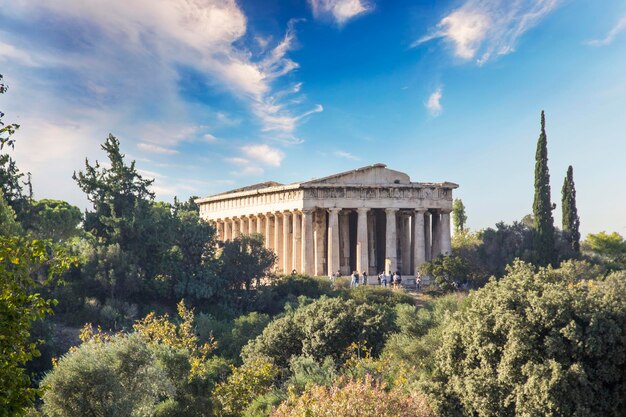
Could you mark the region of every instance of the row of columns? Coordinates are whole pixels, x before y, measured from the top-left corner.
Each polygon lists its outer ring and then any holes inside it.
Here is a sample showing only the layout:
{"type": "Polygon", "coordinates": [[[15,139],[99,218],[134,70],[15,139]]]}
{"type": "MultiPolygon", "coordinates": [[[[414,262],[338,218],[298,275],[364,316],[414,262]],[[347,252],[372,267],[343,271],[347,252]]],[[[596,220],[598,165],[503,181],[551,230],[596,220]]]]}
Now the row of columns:
{"type": "MultiPolygon", "coordinates": [[[[221,220],[217,220],[217,230],[220,240],[231,240],[242,234],[258,233],[264,237],[266,247],[275,251],[278,256],[277,268],[288,274],[292,270],[312,275],[332,274],[340,269],[340,257],[350,255],[344,244],[347,254],[340,253],[340,229],[344,233],[342,241],[346,242],[349,238],[348,221],[340,228],[340,216],[341,208],[328,208],[330,209],[289,211],[261,214],[221,220]],[[326,225],[326,213],[328,213],[328,220],[326,225]]],[[[400,255],[404,262],[412,258],[413,274],[422,263],[441,254],[450,254],[451,248],[449,210],[428,211],[424,209],[410,210],[410,224],[408,218],[401,217],[400,255]]],[[[356,269],[360,272],[369,270],[370,262],[370,239],[375,238],[368,228],[368,216],[369,208],[357,208],[356,249],[356,269]]],[[[385,235],[385,272],[396,271],[398,267],[398,228],[397,221],[399,208],[385,209],[386,218],[385,235]]]]}

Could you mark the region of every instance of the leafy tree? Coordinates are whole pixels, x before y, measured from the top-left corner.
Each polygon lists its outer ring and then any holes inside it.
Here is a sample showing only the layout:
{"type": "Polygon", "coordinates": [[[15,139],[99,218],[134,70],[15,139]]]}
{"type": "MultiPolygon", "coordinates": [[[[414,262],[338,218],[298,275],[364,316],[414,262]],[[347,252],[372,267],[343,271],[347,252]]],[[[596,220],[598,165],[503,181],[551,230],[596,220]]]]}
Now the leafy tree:
{"type": "Polygon", "coordinates": [[[78,226],[82,220],[82,214],[79,208],[72,205],[64,201],[44,199],[32,203],[29,211],[26,228],[39,238],[49,238],[56,242],[69,239],[71,237],[76,236],[79,232],[78,226]]]}
{"type": "Polygon", "coordinates": [[[555,232],[552,211],[554,207],[551,202],[550,189],[550,181],[548,165],[547,140],[545,129],[545,115],[542,110],[541,117],[541,132],[537,144],[535,168],[535,189],[533,206],[534,228],[534,249],[537,262],[539,265],[543,266],[555,263],[555,232]]]}
{"type": "Polygon", "coordinates": [[[555,270],[548,268],[536,272],[533,265],[516,261],[502,280],[491,282],[468,297],[466,308],[450,320],[443,333],[442,348],[438,351],[434,378],[429,385],[442,416],[516,416],[520,415],[565,416],[622,416],[626,405],[626,306],[626,277],[623,272],[604,279],[593,275],[582,278],[577,271],[585,271],[574,266],[555,270]]]}
{"type": "Polygon", "coordinates": [[[465,224],[467,220],[467,216],[465,211],[465,207],[461,199],[455,199],[453,203],[453,208],[452,215],[454,227],[455,234],[459,234],[465,230],[465,224]]]}
{"type": "Polygon", "coordinates": [[[30,241],[20,237],[12,237],[0,236],[0,400],[0,416],[23,416],[24,409],[33,403],[39,390],[32,387],[29,376],[25,374],[24,365],[39,354],[37,343],[30,340],[30,330],[34,321],[52,313],[54,300],[44,299],[36,290],[40,284],[39,279],[49,281],[67,269],[71,260],[56,248],[49,246],[45,241],[30,241]]]}
{"type": "Polygon", "coordinates": [[[571,165],[568,168],[562,189],[562,229],[566,240],[569,244],[572,250],[576,253],[580,253],[580,231],[579,233],[580,220],[578,216],[576,205],[576,193],[573,175],[573,169],[571,165]]]}
{"type": "Polygon", "coordinates": [[[339,417],[356,417],[360,416],[383,417],[426,417],[434,415],[425,396],[417,393],[406,393],[399,389],[387,390],[383,384],[376,382],[369,376],[361,380],[341,381],[331,387],[316,385],[312,386],[301,395],[292,395],[272,413],[272,417],[318,416],[339,417]]]}
{"type": "Polygon", "coordinates": [[[20,171],[15,162],[8,154],[0,154],[0,190],[3,194],[6,201],[15,211],[19,219],[26,213],[31,195],[25,194],[23,186],[25,184],[29,184],[29,181],[25,182],[23,179],[25,175],[20,171]]]}
{"type": "Polygon", "coordinates": [[[243,235],[225,243],[220,257],[221,265],[221,270],[220,274],[221,278],[225,280],[231,288],[239,289],[243,287],[250,290],[254,281],[257,287],[260,285],[260,280],[268,275],[270,268],[276,263],[276,256],[274,252],[264,247],[262,236],[255,234],[250,235],[243,235]]]}
{"type": "Polygon", "coordinates": [[[499,278],[505,273],[505,269],[514,259],[518,258],[527,261],[533,260],[533,230],[521,222],[514,222],[510,225],[503,222],[498,222],[495,228],[487,228],[480,232],[479,236],[482,242],[477,251],[479,258],[483,264],[484,275],[489,276],[494,275],[499,278]]]}
{"type": "Polygon", "coordinates": [[[596,259],[605,264],[610,270],[622,270],[626,269],[626,241],[619,233],[615,232],[609,234],[605,232],[601,232],[596,234],[588,234],[586,239],[583,243],[583,249],[586,254],[591,255],[592,259],[596,259]]]}
{"type": "Polygon", "coordinates": [[[420,271],[422,275],[430,276],[434,278],[435,282],[440,289],[445,292],[452,291],[464,282],[470,282],[474,280],[470,275],[470,270],[469,266],[464,259],[457,256],[440,256],[430,262],[426,262],[420,266],[420,271]]]}
{"type": "Polygon", "coordinates": [[[214,397],[219,406],[220,410],[219,415],[226,417],[237,417],[241,416],[243,411],[251,404],[254,399],[270,391],[279,372],[279,369],[269,361],[259,358],[253,360],[244,364],[240,367],[232,369],[232,373],[227,380],[215,386],[214,397]]]}
{"type": "MultiPolygon", "coordinates": [[[[2,117],[4,117],[4,113],[0,111],[0,151],[5,145],[7,146],[14,147],[15,140],[11,136],[18,130],[20,126],[14,123],[6,124],[2,121],[2,117]]],[[[7,90],[8,86],[2,82],[3,78],[3,74],[0,74],[0,94],[4,94],[7,90]]]]}
{"type": "Polygon", "coordinates": [[[8,205],[4,199],[3,194],[1,189],[0,191],[0,236],[12,236],[21,234],[22,230],[20,224],[16,221],[16,217],[15,212],[12,207],[8,205]]]}

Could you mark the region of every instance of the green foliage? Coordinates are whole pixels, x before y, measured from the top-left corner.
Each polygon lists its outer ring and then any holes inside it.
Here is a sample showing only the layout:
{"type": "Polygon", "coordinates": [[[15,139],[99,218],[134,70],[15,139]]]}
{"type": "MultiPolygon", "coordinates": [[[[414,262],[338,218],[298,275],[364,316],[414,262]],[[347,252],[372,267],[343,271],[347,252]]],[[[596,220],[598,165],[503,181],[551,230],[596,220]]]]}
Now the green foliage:
{"type": "Polygon", "coordinates": [[[25,221],[27,230],[32,233],[35,237],[52,239],[55,242],[63,241],[79,234],[78,226],[82,220],[82,214],[79,208],[71,205],[65,201],[44,199],[32,203],[28,211],[28,215],[25,221]]]}
{"type": "Polygon", "coordinates": [[[43,241],[30,241],[23,238],[0,236],[0,412],[0,416],[18,416],[24,414],[24,409],[33,403],[38,390],[30,386],[30,379],[24,369],[24,365],[39,354],[37,343],[30,340],[30,330],[34,321],[52,313],[53,301],[44,298],[36,291],[40,285],[39,280],[48,281],[59,275],[68,267],[71,260],[56,248],[43,241]]]}
{"type": "MultiPolygon", "coordinates": [[[[15,140],[11,136],[18,130],[20,126],[14,123],[6,124],[1,120],[4,115],[4,113],[0,111],[0,151],[5,145],[13,148],[15,140]]],[[[7,90],[8,86],[2,82],[3,78],[3,74],[0,74],[0,94],[4,94],[7,90]]]]}
{"type": "Polygon", "coordinates": [[[429,262],[426,262],[420,266],[420,271],[423,276],[429,276],[433,277],[438,288],[444,292],[453,291],[463,283],[471,280],[470,273],[470,268],[466,261],[462,258],[457,256],[440,256],[429,262]]]}
{"type": "Polygon", "coordinates": [[[573,169],[571,165],[568,168],[562,189],[562,229],[566,240],[574,253],[580,253],[580,231],[579,233],[580,220],[578,216],[576,204],[576,193],[573,175],[573,169]]]}
{"type": "Polygon", "coordinates": [[[592,275],[581,281],[575,263],[570,262],[565,270],[542,269],[537,273],[532,265],[516,261],[502,280],[492,282],[469,296],[467,307],[445,327],[441,349],[437,353],[435,378],[429,385],[442,416],[515,416],[519,415],[566,416],[622,416],[626,403],[626,307],[626,276],[616,274],[604,280],[592,275]]]}
{"type": "Polygon", "coordinates": [[[386,305],[392,307],[399,304],[414,304],[415,302],[414,297],[403,291],[395,291],[391,289],[377,286],[360,286],[355,288],[347,288],[341,292],[342,296],[352,299],[361,304],[376,305],[386,305]]]}
{"type": "Polygon", "coordinates": [[[534,247],[535,257],[538,265],[544,266],[555,262],[555,232],[552,211],[554,208],[551,202],[550,187],[550,181],[548,165],[547,140],[545,129],[545,115],[542,110],[541,117],[541,132],[537,144],[535,168],[535,187],[533,207],[534,227],[534,247]]]}
{"type": "Polygon", "coordinates": [[[317,299],[324,295],[331,296],[336,296],[337,292],[333,290],[332,283],[325,277],[311,277],[299,274],[291,275],[275,276],[268,285],[257,288],[258,292],[257,296],[252,305],[252,309],[274,315],[282,312],[286,304],[297,305],[299,297],[304,296],[311,299],[317,299]]]}
{"type": "Polygon", "coordinates": [[[373,355],[378,355],[383,347],[387,335],[395,330],[393,319],[393,311],[388,306],[360,304],[352,300],[324,297],[272,321],[258,337],[246,345],[242,351],[244,362],[260,357],[265,357],[281,368],[287,368],[292,357],[303,355],[312,357],[322,362],[327,356],[339,363],[344,358],[350,346],[355,343],[372,352],[373,355]]]}
{"type": "Polygon", "coordinates": [[[0,190],[0,236],[13,236],[21,234],[22,230],[20,224],[16,220],[16,216],[15,212],[11,206],[7,204],[4,198],[2,190],[0,190]]]}
{"type": "Polygon", "coordinates": [[[586,239],[583,243],[583,251],[593,259],[605,264],[610,270],[622,270],[626,269],[626,241],[621,235],[616,232],[609,234],[605,232],[601,232],[596,234],[588,234],[586,239]]]}
{"type": "Polygon", "coordinates": [[[453,203],[452,217],[453,221],[455,235],[461,233],[465,230],[465,225],[467,220],[467,216],[465,211],[465,207],[461,199],[455,199],[453,203]]]}
{"type": "Polygon", "coordinates": [[[273,251],[264,247],[262,236],[255,234],[250,235],[242,235],[230,241],[225,242],[220,258],[221,263],[220,276],[227,284],[230,288],[239,289],[243,287],[247,290],[250,290],[253,282],[260,287],[260,280],[264,277],[268,275],[270,269],[275,263],[277,258],[273,251]]]}
{"type": "Polygon", "coordinates": [[[290,392],[304,392],[309,386],[318,385],[330,386],[334,382],[338,375],[336,364],[331,357],[326,357],[323,361],[319,361],[312,357],[306,356],[296,356],[291,359],[290,364],[290,373],[291,375],[286,384],[290,392]]]}
{"type": "Polygon", "coordinates": [[[375,381],[369,376],[361,380],[341,381],[331,387],[319,386],[312,386],[301,395],[292,395],[272,413],[272,417],[294,417],[298,416],[335,417],[356,417],[360,416],[379,417],[423,417],[434,416],[425,396],[414,392],[408,393],[398,389],[387,390],[385,385],[375,381]]]}
{"type": "Polygon", "coordinates": [[[232,373],[227,380],[217,385],[214,391],[214,397],[220,408],[220,416],[227,417],[239,417],[243,412],[252,402],[256,398],[269,392],[272,388],[279,371],[273,363],[262,359],[257,358],[237,368],[233,368],[232,373]]]}
{"type": "Polygon", "coordinates": [[[505,267],[518,258],[527,261],[531,261],[533,257],[533,230],[526,225],[520,222],[514,222],[510,225],[500,222],[496,224],[496,228],[487,228],[480,232],[479,236],[483,243],[478,249],[478,256],[483,264],[483,269],[486,276],[494,275],[500,278],[505,272],[505,267]]]}

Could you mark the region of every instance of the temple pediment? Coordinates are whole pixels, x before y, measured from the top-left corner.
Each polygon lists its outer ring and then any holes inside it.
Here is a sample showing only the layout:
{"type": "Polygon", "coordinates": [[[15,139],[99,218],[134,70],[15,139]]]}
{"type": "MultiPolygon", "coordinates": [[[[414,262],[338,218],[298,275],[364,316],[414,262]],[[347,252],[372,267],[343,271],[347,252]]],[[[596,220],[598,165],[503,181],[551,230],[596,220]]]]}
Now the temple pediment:
{"type": "Polygon", "coordinates": [[[348,171],[343,172],[329,176],[301,183],[301,185],[307,186],[320,185],[381,185],[404,184],[410,184],[410,177],[404,173],[386,168],[386,165],[380,163],[348,171]]]}

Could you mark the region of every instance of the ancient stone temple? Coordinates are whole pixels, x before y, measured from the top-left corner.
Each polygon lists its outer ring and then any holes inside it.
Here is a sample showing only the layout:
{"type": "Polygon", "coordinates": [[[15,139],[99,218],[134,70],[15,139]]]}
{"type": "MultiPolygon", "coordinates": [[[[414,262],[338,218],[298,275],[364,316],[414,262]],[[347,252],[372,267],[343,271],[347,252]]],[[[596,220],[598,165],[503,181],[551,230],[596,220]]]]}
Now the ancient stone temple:
{"type": "Polygon", "coordinates": [[[452,190],[459,186],[451,182],[435,183],[411,182],[407,174],[389,169],[383,164],[376,164],[310,181],[284,185],[273,182],[261,183],[196,200],[200,207],[200,216],[216,225],[219,239],[226,241],[243,234],[257,233],[263,236],[266,246],[274,250],[278,257],[277,270],[288,273],[294,270],[312,275],[330,275],[338,272],[342,275],[349,275],[354,269],[375,277],[379,271],[398,271],[403,275],[414,275],[418,266],[437,255],[451,253],[450,214],[452,207],[452,190]]]}

